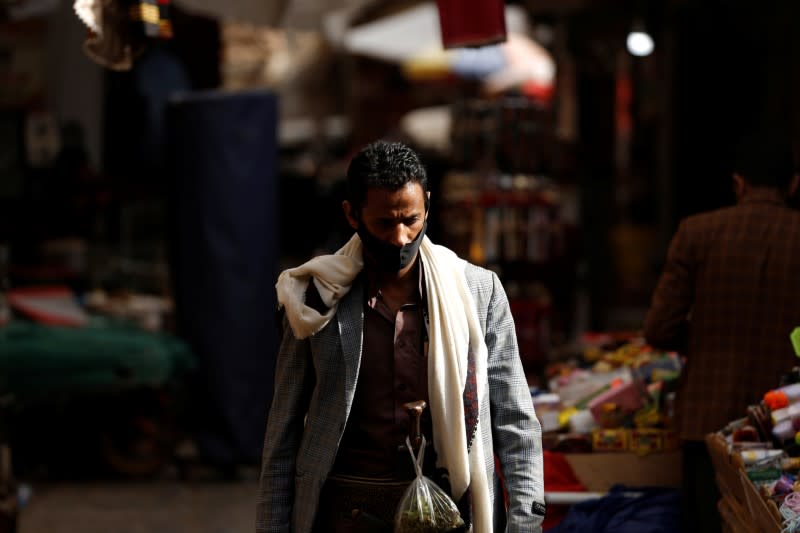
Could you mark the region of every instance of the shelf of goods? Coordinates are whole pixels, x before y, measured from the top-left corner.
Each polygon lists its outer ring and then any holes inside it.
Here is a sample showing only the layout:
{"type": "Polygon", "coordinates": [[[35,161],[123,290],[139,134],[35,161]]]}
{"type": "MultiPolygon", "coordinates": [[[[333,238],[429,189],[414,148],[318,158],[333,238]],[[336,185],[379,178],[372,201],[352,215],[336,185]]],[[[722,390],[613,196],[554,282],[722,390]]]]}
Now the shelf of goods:
{"type": "Polygon", "coordinates": [[[443,241],[459,255],[497,272],[503,281],[515,320],[522,359],[527,368],[544,365],[551,342],[561,339],[568,330],[569,315],[568,302],[573,301],[577,251],[577,200],[574,190],[564,186],[558,186],[541,176],[452,171],[445,176],[442,186],[442,221],[443,241]]]}

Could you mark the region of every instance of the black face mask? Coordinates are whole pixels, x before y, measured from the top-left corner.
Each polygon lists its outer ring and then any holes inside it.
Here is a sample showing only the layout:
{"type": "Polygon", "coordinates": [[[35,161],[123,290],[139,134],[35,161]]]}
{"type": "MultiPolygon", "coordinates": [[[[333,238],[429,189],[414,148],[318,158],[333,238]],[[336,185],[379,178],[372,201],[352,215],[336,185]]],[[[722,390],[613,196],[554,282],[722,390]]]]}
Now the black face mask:
{"type": "Polygon", "coordinates": [[[427,225],[427,220],[413,241],[401,247],[396,246],[379,239],[372,234],[360,223],[357,232],[366,251],[375,262],[378,268],[385,272],[392,273],[398,272],[409,265],[416,256],[426,231],[427,225]]]}

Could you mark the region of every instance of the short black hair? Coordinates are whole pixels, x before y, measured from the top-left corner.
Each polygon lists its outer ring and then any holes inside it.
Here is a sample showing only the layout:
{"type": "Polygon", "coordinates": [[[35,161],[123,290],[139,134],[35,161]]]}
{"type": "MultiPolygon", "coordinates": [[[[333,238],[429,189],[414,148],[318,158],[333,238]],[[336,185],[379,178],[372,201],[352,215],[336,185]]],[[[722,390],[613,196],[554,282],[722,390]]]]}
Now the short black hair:
{"type": "Polygon", "coordinates": [[[758,133],[744,136],[739,140],[734,161],[734,172],[742,176],[750,185],[771,187],[782,189],[788,186],[797,170],[796,162],[790,137],[775,133],[758,133]]]}
{"type": "MultiPolygon", "coordinates": [[[[350,162],[347,172],[347,199],[356,211],[360,213],[369,189],[378,188],[393,191],[398,190],[410,182],[420,183],[424,193],[428,192],[428,181],[425,168],[418,154],[408,146],[402,143],[379,140],[367,145],[358,152],[350,162]]],[[[426,209],[427,205],[427,194],[425,194],[426,209]]]]}

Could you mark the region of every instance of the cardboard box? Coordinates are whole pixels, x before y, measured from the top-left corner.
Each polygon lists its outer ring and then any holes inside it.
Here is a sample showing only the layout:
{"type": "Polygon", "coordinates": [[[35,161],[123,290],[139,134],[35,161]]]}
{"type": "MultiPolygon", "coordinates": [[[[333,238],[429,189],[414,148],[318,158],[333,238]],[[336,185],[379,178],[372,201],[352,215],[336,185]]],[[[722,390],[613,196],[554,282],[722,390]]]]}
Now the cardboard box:
{"type": "Polygon", "coordinates": [[[624,429],[595,429],[592,433],[592,449],[596,452],[625,452],[628,448],[628,430],[624,429]]]}
{"type": "Polygon", "coordinates": [[[656,428],[626,429],[596,429],[592,431],[592,447],[594,452],[629,452],[640,455],[655,453],[675,451],[679,449],[679,445],[676,433],[672,430],[656,428]]]}
{"type": "Polygon", "coordinates": [[[631,429],[629,436],[629,451],[638,455],[647,455],[651,453],[660,452],[664,450],[664,430],[658,429],[631,429]]]}
{"type": "Polygon", "coordinates": [[[633,487],[653,486],[680,487],[682,478],[681,451],[653,453],[644,456],[640,456],[629,452],[615,453],[565,454],[567,460],[578,478],[590,492],[607,492],[614,484],[621,484],[633,487]]]}

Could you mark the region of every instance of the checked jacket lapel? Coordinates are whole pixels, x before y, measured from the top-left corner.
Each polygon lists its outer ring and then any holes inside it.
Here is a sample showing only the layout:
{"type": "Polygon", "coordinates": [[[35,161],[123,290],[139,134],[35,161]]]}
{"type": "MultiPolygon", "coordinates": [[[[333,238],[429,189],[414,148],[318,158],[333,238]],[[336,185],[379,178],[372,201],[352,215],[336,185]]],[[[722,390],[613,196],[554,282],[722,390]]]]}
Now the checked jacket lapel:
{"type": "Polygon", "coordinates": [[[339,328],[339,333],[345,369],[345,389],[348,412],[353,399],[363,345],[363,285],[358,277],[348,294],[339,304],[336,314],[339,328]]]}

